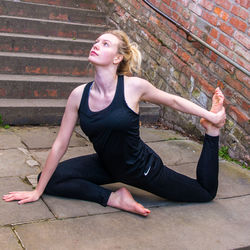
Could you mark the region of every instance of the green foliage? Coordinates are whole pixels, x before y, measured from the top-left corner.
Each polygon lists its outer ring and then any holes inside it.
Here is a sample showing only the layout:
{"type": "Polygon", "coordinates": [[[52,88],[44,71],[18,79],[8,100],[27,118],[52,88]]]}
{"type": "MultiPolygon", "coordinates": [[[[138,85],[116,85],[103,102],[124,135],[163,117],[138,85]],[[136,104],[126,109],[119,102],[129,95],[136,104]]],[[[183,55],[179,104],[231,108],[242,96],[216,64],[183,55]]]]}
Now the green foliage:
{"type": "Polygon", "coordinates": [[[4,124],[1,114],[0,117],[0,127],[7,129],[11,127],[8,125],[4,125],[4,124]]]}
{"type": "Polygon", "coordinates": [[[233,162],[240,165],[240,166],[249,170],[250,170],[250,169],[249,165],[248,167],[247,164],[243,162],[243,163],[240,162],[231,158],[228,153],[229,147],[227,146],[222,146],[219,151],[219,156],[224,159],[228,161],[233,162]]]}

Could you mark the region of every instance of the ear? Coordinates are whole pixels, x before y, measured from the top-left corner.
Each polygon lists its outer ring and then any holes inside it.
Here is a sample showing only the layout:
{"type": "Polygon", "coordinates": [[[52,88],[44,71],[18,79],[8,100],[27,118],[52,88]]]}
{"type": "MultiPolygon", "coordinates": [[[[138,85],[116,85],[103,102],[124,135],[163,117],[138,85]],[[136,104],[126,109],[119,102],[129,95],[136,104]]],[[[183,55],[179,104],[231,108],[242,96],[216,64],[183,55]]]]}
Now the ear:
{"type": "Polygon", "coordinates": [[[113,64],[118,64],[123,60],[123,56],[119,54],[118,55],[114,57],[113,64]]]}

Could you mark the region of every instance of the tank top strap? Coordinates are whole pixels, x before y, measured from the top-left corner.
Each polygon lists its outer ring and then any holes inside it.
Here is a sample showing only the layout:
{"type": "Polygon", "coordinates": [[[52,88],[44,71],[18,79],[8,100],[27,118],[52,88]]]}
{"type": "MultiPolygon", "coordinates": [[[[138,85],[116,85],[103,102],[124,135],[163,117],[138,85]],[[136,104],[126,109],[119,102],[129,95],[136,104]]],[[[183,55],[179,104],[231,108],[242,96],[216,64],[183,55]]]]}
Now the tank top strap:
{"type": "Polygon", "coordinates": [[[87,84],[84,89],[82,95],[82,97],[79,108],[79,111],[85,111],[87,110],[83,110],[85,109],[89,106],[85,106],[88,105],[88,98],[91,86],[92,86],[93,82],[93,81],[88,83],[87,84]]]}
{"type": "Polygon", "coordinates": [[[115,99],[113,100],[113,104],[118,105],[122,105],[120,104],[124,103],[124,76],[122,75],[118,75],[117,89],[116,90],[115,99]]]}

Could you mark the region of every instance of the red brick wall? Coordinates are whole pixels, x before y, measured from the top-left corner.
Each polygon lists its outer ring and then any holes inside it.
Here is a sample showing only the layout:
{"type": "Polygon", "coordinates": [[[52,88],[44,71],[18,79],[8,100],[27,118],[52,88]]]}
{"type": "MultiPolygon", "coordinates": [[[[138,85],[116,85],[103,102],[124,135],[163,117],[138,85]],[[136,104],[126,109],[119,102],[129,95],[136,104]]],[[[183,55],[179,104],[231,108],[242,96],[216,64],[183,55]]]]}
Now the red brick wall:
{"type": "MultiPolygon", "coordinates": [[[[100,7],[103,3],[102,8],[106,8],[111,22],[118,27],[126,31],[132,40],[136,41],[140,46],[143,56],[143,76],[156,86],[168,92],[180,95],[208,109],[211,105],[211,96],[217,85],[221,87],[226,97],[227,122],[222,132],[221,143],[230,146],[229,154],[234,158],[249,162],[249,156],[247,150],[249,146],[249,91],[250,78],[238,69],[198,42],[189,42],[185,33],[176,26],[155,12],[142,1],[136,0],[108,0],[100,2],[100,7]]],[[[203,40],[245,68],[250,71],[249,58],[250,60],[249,17],[248,11],[249,5],[249,0],[215,0],[211,1],[205,0],[150,0],[154,5],[203,40]]],[[[198,118],[178,112],[166,107],[162,107],[162,121],[172,128],[200,137],[202,129],[198,118]]]]}

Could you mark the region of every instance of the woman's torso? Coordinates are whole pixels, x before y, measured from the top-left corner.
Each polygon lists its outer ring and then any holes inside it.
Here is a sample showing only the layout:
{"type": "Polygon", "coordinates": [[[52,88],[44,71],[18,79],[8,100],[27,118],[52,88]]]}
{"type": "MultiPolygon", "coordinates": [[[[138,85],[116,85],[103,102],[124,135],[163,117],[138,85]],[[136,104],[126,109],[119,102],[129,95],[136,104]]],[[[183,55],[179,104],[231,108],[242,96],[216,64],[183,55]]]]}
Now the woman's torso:
{"type": "Polygon", "coordinates": [[[150,165],[159,164],[160,159],[149,147],[142,142],[139,135],[139,115],[129,107],[126,101],[124,91],[124,76],[119,76],[118,79],[116,90],[114,97],[110,104],[102,110],[95,112],[91,111],[89,104],[89,94],[93,81],[87,84],[84,89],[80,106],[78,111],[80,120],[80,125],[84,133],[88,136],[105,167],[111,174],[117,177],[128,175],[132,175],[136,172],[143,171],[148,168],[148,163],[152,168],[154,167],[150,165]]]}

